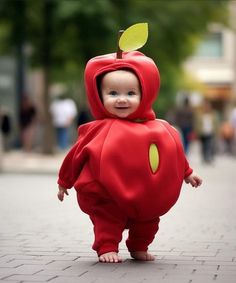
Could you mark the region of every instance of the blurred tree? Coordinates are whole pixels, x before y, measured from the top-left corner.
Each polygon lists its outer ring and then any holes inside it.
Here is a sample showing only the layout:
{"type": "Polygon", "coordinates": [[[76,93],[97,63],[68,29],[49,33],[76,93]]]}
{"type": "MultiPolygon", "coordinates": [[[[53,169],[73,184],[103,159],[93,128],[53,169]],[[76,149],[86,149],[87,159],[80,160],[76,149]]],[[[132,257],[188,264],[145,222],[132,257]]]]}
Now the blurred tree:
{"type": "Polygon", "coordinates": [[[51,74],[52,60],[51,56],[53,47],[51,40],[53,32],[52,29],[53,12],[54,4],[51,0],[46,0],[43,2],[42,17],[42,29],[41,50],[39,58],[41,58],[42,65],[43,69],[43,77],[44,89],[43,93],[44,125],[43,150],[44,153],[49,154],[53,153],[53,129],[51,115],[49,109],[50,109],[50,105],[49,88],[51,80],[51,74]]]}
{"type": "Polygon", "coordinates": [[[192,55],[201,39],[207,33],[207,29],[210,23],[219,23],[227,25],[228,15],[229,1],[221,0],[206,0],[202,1],[190,0],[180,0],[176,1],[172,0],[166,1],[159,0],[141,1],[132,0],[132,6],[136,8],[133,11],[133,22],[140,21],[141,14],[141,21],[145,21],[149,22],[150,30],[150,36],[148,42],[143,48],[143,52],[147,54],[154,59],[157,64],[161,74],[161,86],[160,95],[155,104],[155,109],[159,116],[164,114],[174,102],[177,91],[181,86],[183,75],[182,64],[186,58],[192,55]]]}
{"type": "MultiPolygon", "coordinates": [[[[9,50],[14,53],[16,57],[16,83],[17,101],[20,108],[21,100],[23,95],[25,91],[25,78],[24,74],[25,64],[24,55],[25,33],[25,4],[24,0],[22,3],[19,1],[14,3],[12,2],[3,1],[0,2],[0,7],[1,31],[3,31],[2,37],[0,39],[1,45],[0,43],[1,48],[0,51],[9,53],[8,47],[11,46],[13,50],[9,50]],[[15,19],[10,23],[9,25],[10,19],[15,19]],[[21,17],[18,16],[20,13],[21,17]]],[[[18,118],[20,111],[18,108],[18,118]]]]}
{"type": "MultiPolygon", "coordinates": [[[[46,107],[48,107],[48,85],[54,81],[66,82],[74,96],[78,101],[78,84],[82,87],[83,70],[87,60],[94,56],[110,52],[116,52],[117,46],[117,34],[119,29],[124,29],[137,22],[149,22],[149,38],[148,42],[141,51],[154,59],[161,71],[161,94],[154,107],[160,117],[173,102],[176,93],[181,84],[181,63],[192,54],[200,38],[205,34],[208,24],[214,22],[227,24],[227,13],[229,0],[206,0],[202,1],[190,0],[167,1],[159,0],[95,0],[91,1],[83,0],[44,0],[40,1],[24,0],[0,0],[0,51],[9,51],[9,46],[18,46],[15,40],[18,35],[14,27],[18,26],[19,18],[24,24],[24,29],[21,35],[24,40],[32,45],[33,52],[31,61],[34,66],[44,66],[46,85],[44,98],[46,107]],[[45,6],[50,7],[51,11],[45,18],[45,6]],[[19,5],[25,5],[24,14],[20,13],[19,5]],[[50,26],[50,34],[45,32],[50,26]]],[[[47,119],[51,119],[48,114],[47,119]]]]}

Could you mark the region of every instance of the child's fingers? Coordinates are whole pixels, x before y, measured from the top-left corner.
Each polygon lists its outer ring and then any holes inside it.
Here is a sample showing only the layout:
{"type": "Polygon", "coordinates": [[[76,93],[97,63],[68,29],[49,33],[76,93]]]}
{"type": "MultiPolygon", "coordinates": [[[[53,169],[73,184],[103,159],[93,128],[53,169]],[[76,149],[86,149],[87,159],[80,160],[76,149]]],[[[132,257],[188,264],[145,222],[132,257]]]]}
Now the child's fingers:
{"type": "Polygon", "coordinates": [[[63,192],[67,195],[69,195],[68,191],[66,190],[63,192]]]}
{"type": "Polygon", "coordinates": [[[64,197],[64,194],[63,194],[60,192],[59,191],[57,195],[59,200],[62,201],[63,201],[64,197]]]}
{"type": "Polygon", "coordinates": [[[197,183],[199,187],[202,183],[202,180],[200,179],[199,180],[198,178],[197,183]]]}
{"type": "Polygon", "coordinates": [[[194,180],[195,184],[194,187],[197,187],[201,185],[202,184],[202,180],[198,177],[197,176],[194,180]]]}

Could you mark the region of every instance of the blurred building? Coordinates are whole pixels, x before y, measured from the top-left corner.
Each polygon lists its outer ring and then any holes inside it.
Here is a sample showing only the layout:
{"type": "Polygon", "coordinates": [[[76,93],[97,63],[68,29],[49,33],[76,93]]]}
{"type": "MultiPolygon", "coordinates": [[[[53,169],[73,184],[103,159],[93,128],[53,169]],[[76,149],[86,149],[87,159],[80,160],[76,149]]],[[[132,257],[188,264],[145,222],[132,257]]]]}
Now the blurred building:
{"type": "Polygon", "coordinates": [[[202,83],[204,87],[202,93],[203,97],[206,97],[210,99],[215,107],[217,109],[221,112],[227,111],[227,109],[232,101],[236,99],[236,26],[235,22],[236,14],[236,2],[232,1],[230,5],[230,10],[232,21],[232,28],[227,28],[220,25],[216,24],[210,26],[208,32],[200,44],[194,56],[187,60],[184,66],[188,73],[191,73],[196,79],[202,83]]]}

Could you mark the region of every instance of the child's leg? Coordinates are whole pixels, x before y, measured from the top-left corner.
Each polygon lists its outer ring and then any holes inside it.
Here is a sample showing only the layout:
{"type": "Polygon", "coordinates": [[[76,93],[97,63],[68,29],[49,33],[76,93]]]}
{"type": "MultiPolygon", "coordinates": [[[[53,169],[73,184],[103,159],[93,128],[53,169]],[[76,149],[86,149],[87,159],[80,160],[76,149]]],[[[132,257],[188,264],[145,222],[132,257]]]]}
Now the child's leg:
{"type": "Polygon", "coordinates": [[[156,258],[147,252],[149,244],[154,240],[155,234],[156,234],[158,230],[159,218],[155,219],[148,222],[133,222],[129,223],[129,235],[127,241],[126,239],[126,244],[130,253],[133,258],[140,260],[153,260],[156,258]]]}
{"type": "Polygon", "coordinates": [[[110,198],[106,191],[101,185],[96,182],[92,182],[85,186],[81,186],[77,191],[77,196],[79,205],[82,210],[89,215],[92,222],[93,222],[95,239],[94,241],[93,248],[97,252],[100,261],[105,262],[114,262],[121,261],[118,255],[118,245],[122,238],[122,234],[127,222],[127,217],[123,215],[119,207],[110,198]]]}
{"type": "Polygon", "coordinates": [[[93,248],[97,253],[101,262],[120,262],[121,258],[118,255],[118,246],[122,238],[122,234],[125,228],[127,219],[120,211],[116,204],[110,201],[106,201],[108,202],[102,204],[94,209],[94,213],[90,217],[94,225],[94,230],[95,240],[93,246],[93,248]]]}

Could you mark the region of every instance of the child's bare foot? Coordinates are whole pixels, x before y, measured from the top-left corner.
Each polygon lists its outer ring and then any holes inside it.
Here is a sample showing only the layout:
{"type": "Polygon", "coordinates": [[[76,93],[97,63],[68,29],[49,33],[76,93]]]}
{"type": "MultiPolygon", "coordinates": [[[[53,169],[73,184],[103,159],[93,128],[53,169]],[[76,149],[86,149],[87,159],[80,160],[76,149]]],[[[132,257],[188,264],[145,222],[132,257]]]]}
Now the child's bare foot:
{"type": "Polygon", "coordinates": [[[99,261],[103,263],[118,263],[122,261],[121,256],[120,258],[116,252],[109,252],[104,254],[103,254],[99,256],[99,261]]]}
{"type": "Polygon", "coordinates": [[[151,254],[147,252],[143,251],[136,251],[134,252],[130,252],[131,257],[132,257],[137,260],[148,261],[153,261],[155,260],[155,256],[154,256],[151,254]]]}

